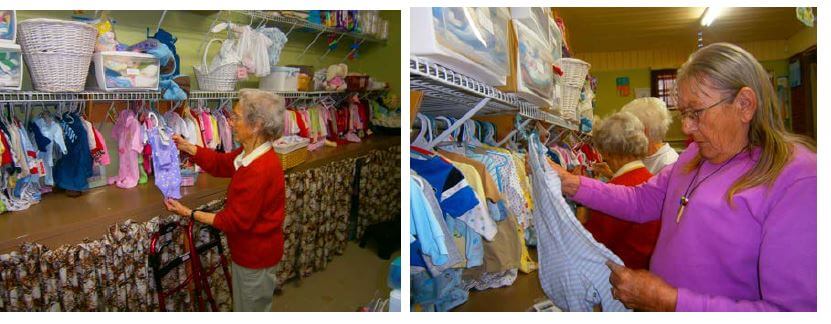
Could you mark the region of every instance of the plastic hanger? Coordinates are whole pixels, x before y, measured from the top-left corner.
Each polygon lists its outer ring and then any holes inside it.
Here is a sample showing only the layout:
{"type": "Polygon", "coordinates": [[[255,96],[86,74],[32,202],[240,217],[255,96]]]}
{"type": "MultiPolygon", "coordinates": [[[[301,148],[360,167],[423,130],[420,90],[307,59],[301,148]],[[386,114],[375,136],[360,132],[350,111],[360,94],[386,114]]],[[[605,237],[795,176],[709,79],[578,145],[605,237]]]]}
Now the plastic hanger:
{"type": "Polygon", "coordinates": [[[486,122],[485,124],[486,128],[486,133],[484,142],[489,144],[490,145],[496,145],[496,142],[494,137],[495,135],[495,128],[494,124],[490,122],[486,122]]]}
{"type": "Polygon", "coordinates": [[[433,135],[432,124],[429,119],[424,115],[418,112],[417,117],[420,122],[420,128],[419,132],[413,141],[411,146],[421,148],[426,148],[430,141],[424,136],[429,133],[429,137],[432,139],[433,135]]]}
{"type": "MultiPolygon", "coordinates": [[[[434,120],[438,121],[440,120],[445,122],[449,129],[450,124],[451,126],[452,124],[452,123],[450,119],[444,116],[438,116],[434,118],[436,119],[434,120]]],[[[457,138],[456,134],[452,134],[450,139],[449,140],[449,141],[453,141],[457,140],[458,136],[457,138]]],[[[436,123],[436,127],[438,127],[438,123],[436,123]]]]}
{"type": "Polygon", "coordinates": [[[465,121],[465,144],[477,146],[482,146],[482,143],[475,137],[476,125],[475,121],[468,119],[470,120],[465,121]]]}

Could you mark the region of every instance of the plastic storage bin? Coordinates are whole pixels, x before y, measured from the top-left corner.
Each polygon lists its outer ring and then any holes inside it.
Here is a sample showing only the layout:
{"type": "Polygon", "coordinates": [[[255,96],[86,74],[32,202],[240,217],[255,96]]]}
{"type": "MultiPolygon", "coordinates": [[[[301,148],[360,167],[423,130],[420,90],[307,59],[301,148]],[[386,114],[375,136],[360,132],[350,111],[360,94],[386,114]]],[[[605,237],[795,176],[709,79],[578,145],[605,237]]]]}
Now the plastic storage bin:
{"type": "Polygon", "coordinates": [[[549,42],[550,33],[549,31],[550,9],[543,7],[511,7],[511,16],[514,20],[518,20],[531,30],[545,42],[549,42]]]}
{"type": "Polygon", "coordinates": [[[0,10],[0,43],[9,43],[13,44],[16,42],[17,32],[17,28],[16,11],[12,10],[0,10]]]}
{"type": "Polygon", "coordinates": [[[96,82],[99,89],[106,91],[134,91],[141,90],[154,91],[158,90],[159,81],[160,63],[153,55],[133,52],[106,51],[93,54],[93,58],[96,82]]]}
{"type": "Polygon", "coordinates": [[[181,176],[182,180],[181,182],[181,186],[194,186],[196,183],[199,174],[198,172],[194,170],[187,169],[185,170],[181,170],[181,176]]]}
{"type": "Polygon", "coordinates": [[[306,65],[288,65],[288,67],[297,68],[299,69],[297,84],[298,82],[298,91],[313,91],[313,84],[312,80],[314,73],[314,67],[306,65]]]}
{"type": "Polygon", "coordinates": [[[411,8],[411,54],[429,59],[471,77],[493,86],[505,86],[508,70],[509,57],[508,50],[508,28],[510,17],[509,8],[464,8],[460,7],[444,8],[411,8]]]}
{"type": "Polygon", "coordinates": [[[271,73],[260,80],[259,87],[261,90],[272,91],[279,91],[294,92],[298,91],[298,77],[300,69],[292,67],[275,66],[271,68],[271,73]]]}
{"type": "Polygon", "coordinates": [[[520,22],[515,20],[514,24],[517,35],[518,46],[517,49],[517,87],[516,91],[517,95],[539,106],[551,106],[554,84],[554,80],[552,67],[554,63],[551,55],[550,44],[538,37],[535,32],[520,22]]]}
{"type": "Polygon", "coordinates": [[[562,54],[563,38],[562,33],[552,16],[549,20],[549,42],[551,47],[552,57],[555,63],[562,58],[562,54]]]}
{"type": "Polygon", "coordinates": [[[390,291],[388,312],[400,312],[401,310],[401,292],[399,289],[395,289],[390,291]]]}
{"type": "Polygon", "coordinates": [[[21,90],[23,75],[23,59],[20,45],[0,43],[0,90],[18,91],[21,90]]]}

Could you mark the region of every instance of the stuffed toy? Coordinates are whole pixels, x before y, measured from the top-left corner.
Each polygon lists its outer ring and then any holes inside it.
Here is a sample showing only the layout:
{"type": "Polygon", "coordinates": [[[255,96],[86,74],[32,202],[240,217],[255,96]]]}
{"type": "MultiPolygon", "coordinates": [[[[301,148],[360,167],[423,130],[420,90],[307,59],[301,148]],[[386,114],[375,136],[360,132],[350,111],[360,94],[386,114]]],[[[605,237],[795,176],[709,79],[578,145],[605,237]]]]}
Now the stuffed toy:
{"type": "Polygon", "coordinates": [[[325,89],[328,91],[345,91],[347,87],[345,80],[345,78],[348,73],[348,68],[346,64],[340,63],[342,64],[336,64],[329,66],[327,70],[326,75],[325,89]]]}

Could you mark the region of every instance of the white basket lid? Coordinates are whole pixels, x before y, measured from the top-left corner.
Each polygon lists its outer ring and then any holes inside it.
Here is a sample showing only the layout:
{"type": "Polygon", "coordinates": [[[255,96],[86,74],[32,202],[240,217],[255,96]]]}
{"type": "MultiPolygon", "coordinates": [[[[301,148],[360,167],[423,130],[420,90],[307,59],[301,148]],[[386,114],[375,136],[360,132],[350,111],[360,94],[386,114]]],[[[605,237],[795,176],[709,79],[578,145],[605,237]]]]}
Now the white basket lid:
{"type": "Polygon", "coordinates": [[[92,29],[97,31],[94,27],[86,23],[66,20],[51,19],[45,18],[33,18],[31,19],[27,19],[19,22],[18,25],[23,25],[39,23],[44,24],[44,23],[55,24],[59,24],[74,25],[80,27],[92,29]]]}

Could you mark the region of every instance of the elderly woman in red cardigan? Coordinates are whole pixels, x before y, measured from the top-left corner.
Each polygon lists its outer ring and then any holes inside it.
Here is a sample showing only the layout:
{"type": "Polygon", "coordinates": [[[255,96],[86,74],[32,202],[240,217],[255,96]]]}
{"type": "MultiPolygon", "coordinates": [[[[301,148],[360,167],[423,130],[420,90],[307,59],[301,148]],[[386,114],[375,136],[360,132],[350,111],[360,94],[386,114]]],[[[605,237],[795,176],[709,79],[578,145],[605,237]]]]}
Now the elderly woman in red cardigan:
{"type": "Polygon", "coordinates": [[[283,98],[274,94],[254,89],[241,89],[239,102],[233,108],[233,112],[229,119],[236,140],[242,146],[229,153],[220,153],[207,148],[191,144],[180,136],[174,134],[174,140],[180,150],[192,156],[193,161],[205,171],[216,177],[230,177],[231,181],[227,191],[227,200],[223,209],[216,213],[193,210],[174,200],[165,200],[168,210],[210,225],[224,232],[227,238],[232,260],[233,311],[270,311],[276,282],[276,271],[283,254],[283,237],[282,228],[285,211],[285,191],[284,176],[280,160],[272,148],[272,141],[282,136],[285,105],[283,98]]]}
{"type": "MultiPolygon", "coordinates": [[[[619,112],[610,116],[595,127],[593,135],[593,142],[595,146],[601,153],[611,175],[609,183],[628,186],[636,186],[646,182],[652,175],[642,161],[647,155],[649,143],[644,131],[644,126],[636,116],[627,112],[619,112]]],[[[627,267],[635,269],[648,269],[650,259],[655,246],[660,229],[660,220],[653,221],[641,224],[618,219],[595,210],[590,210],[588,219],[584,225],[597,241],[604,244],[612,251],[621,258],[627,267]]]]}

